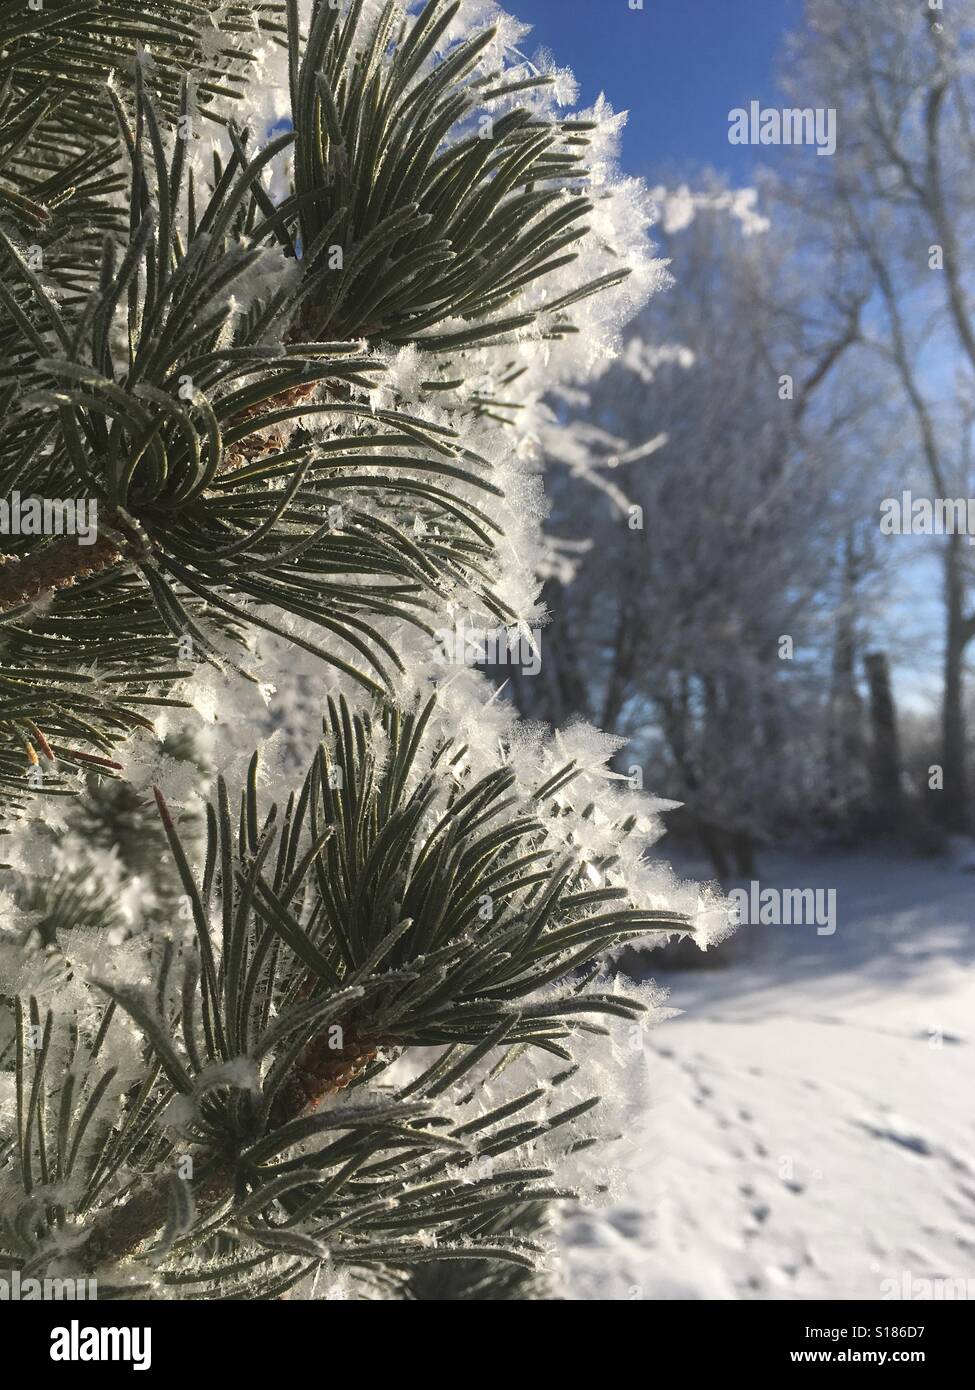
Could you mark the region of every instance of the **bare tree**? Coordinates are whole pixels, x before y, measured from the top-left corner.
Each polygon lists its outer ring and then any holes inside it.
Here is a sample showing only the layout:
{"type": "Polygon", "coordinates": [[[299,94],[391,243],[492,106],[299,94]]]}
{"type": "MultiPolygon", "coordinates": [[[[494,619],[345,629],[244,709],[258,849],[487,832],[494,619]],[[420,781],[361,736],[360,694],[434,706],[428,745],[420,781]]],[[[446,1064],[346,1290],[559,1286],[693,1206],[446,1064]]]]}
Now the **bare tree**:
{"type": "MultiPolygon", "coordinates": [[[[785,208],[778,228],[738,217],[729,191],[716,182],[678,214],[664,203],[662,247],[674,260],[678,288],[637,323],[619,362],[596,384],[572,430],[559,430],[563,478],[553,486],[552,529],[561,536],[593,539],[572,582],[558,589],[559,622],[546,633],[542,676],[521,681],[520,694],[531,713],[558,722],[577,713],[628,736],[667,769],[670,792],[687,804],[696,829],[719,874],[753,872],[755,843],[840,801],[825,778],[830,725],[841,716],[830,690],[840,622],[853,695],[859,635],[843,565],[849,517],[859,509],[858,425],[873,394],[837,380],[838,367],[859,337],[864,295],[850,287],[811,308],[797,243],[801,229],[785,208]],[[580,454],[604,481],[602,495],[576,486],[580,454]]],[[[618,764],[627,773],[633,758],[624,753],[618,764]]]]}
{"type": "MultiPolygon", "coordinates": [[[[923,470],[935,499],[948,500],[971,490],[971,421],[966,405],[975,364],[975,310],[971,296],[973,267],[963,256],[975,230],[975,126],[975,44],[970,3],[942,9],[922,0],[890,0],[869,10],[833,0],[809,0],[807,29],[795,40],[793,89],[806,103],[815,102],[837,109],[838,146],[835,158],[820,161],[804,189],[807,211],[819,219],[838,262],[858,258],[873,285],[863,342],[889,367],[912,420],[923,470]]],[[[944,778],[942,817],[951,829],[965,828],[969,813],[964,680],[966,650],[975,638],[972,559],[965,536],[956,532],[941,539],[945,620],[941,750],[944,778]]]]}

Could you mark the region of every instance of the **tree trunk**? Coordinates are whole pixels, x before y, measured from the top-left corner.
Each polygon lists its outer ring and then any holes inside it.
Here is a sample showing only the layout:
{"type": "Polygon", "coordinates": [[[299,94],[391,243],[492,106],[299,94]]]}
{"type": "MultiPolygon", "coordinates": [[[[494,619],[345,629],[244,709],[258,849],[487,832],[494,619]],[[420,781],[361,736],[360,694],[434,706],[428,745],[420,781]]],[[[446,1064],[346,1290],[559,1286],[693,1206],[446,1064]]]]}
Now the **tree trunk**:
{"type": "Polygon", "coordinates": [[[723,882],[731,878],[731,865],[727,855],[722,832],[714,825],[697,817],[696,828],[701,845],[713,865],[717,878],[723,882]]]}
{"type": "Polygon", "coordinates": [[[963,832],[967,824],[967,782],[964,711],[963,706],[963,666],[966,641],[966,625],[964,609],[964,584],[961,547],[965,542],[965,536],[956,534],[948,537],[945,558],[946,633],[942,725],[943,794],[940,800],[941,818],[947,829],[963,832]]]}
{"type": "Polygon", "coordinates": [[[738,877],[749,879],[755,879],[757,875],[756,845],[754,837],[748,829],[738,829],[733,836],[733,843],[738,877]]]}
{"type": "Polygon", "coordinates": [[[859,799],[859,777],[863,759],[862,736],[862,704],[856,681],[856,596],[858,569],[852,535],[846,537],[842,596],[837,613],[834,639],[828,741],[828,800],[831,811],[841,823],[849,821],[859,799]]]}
{"type": "Polygon", "coordinates": [[[872,733],[870,768],[871,799],[875,822],[881,829],[895,830],[900,821],[902,774],[896,712],[887,657],[884,652],[873,652],[866,655],[864,661],[870,693],[870,718],[872,733]]]}

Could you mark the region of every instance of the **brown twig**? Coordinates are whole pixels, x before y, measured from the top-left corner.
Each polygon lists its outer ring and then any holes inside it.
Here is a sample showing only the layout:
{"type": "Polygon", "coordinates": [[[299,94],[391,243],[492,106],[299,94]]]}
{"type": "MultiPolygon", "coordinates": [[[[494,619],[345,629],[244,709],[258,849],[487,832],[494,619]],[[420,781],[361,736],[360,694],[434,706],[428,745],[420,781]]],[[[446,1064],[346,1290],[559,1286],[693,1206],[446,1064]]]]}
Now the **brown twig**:
{"type": "Polygon", "coordinates": [[[120,562],[124,557],[118,537],[102,533],[90,546],[82,546],[74,541],[59,541],[34,554],[19,558],[0,556],[0,613],[14,609],[48,594],[71,586],[120,562]]]}

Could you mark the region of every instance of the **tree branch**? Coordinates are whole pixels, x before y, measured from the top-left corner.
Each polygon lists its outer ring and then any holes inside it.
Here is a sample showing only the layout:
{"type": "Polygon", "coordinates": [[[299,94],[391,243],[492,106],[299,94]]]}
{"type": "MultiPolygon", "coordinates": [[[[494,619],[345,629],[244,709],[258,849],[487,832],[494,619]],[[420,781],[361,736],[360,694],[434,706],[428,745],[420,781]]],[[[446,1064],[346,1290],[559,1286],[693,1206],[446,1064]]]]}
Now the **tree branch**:
{"type": "MultiPolygon", "coordinates": [[[[377,1055],[379,1042],[358,1037],[354,1029],[347,1029],[344,1047],[336,1049],[329,1046],[328,1030],[312,1039],[299,1055],[271,1110],[271,1131],[276,1130],[295,1119],[314,1112],[324,1100],[351,1085],[377,1055]]],[[[162,1179],[139,1191],[95,1222],[83,1252],[87,1268],[120,1262],[137,1254],[166,1224],[169,1213],[169,1172],[162,1179]]],[[[203,1170],[192,1194],[199,1214],[211,1214],[235,1195],[238,1173],[233,1162],[215,1153],[203,1154],[203,1170]]]]}
{"type": "Polygon", "coordinates": [[[46,595],[65,588],[121,562],[125,558],[120,539],[114,535],[102,534],[89,546],[81,546],[72,538],[64,538],[38,552],[19,559],[0,555],[0,613],[7,612],[46,595]]]}

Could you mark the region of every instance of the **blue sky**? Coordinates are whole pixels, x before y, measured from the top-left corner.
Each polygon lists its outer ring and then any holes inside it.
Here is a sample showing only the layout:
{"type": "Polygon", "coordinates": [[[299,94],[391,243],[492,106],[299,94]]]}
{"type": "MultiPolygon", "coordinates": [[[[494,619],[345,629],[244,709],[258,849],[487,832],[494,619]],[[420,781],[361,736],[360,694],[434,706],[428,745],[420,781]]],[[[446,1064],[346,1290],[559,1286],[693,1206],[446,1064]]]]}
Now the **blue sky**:
{"type": "Polygon", "coordinates": [[[676,168],[685,176],[708,164],[723,170],[734,184],[748,183],[759,153],[763,163],[775,163],[776,149],[732,146],[728,143],[728,112],[755,99],[776,106],[775,61],[784,34],[802,22],[803,0],[644,0],[644,10],[631,10],[628,0],[506,0],[505,8],[534,27],[524,46],[530,57],[538,46],[550,49],[559,63],[573,69],[582,86],[582,104],[589,105],[603,89],[616,110],[628,109],[630,117],[623,145],[623,163],[628,172],[644,174],[676,168]]]}

